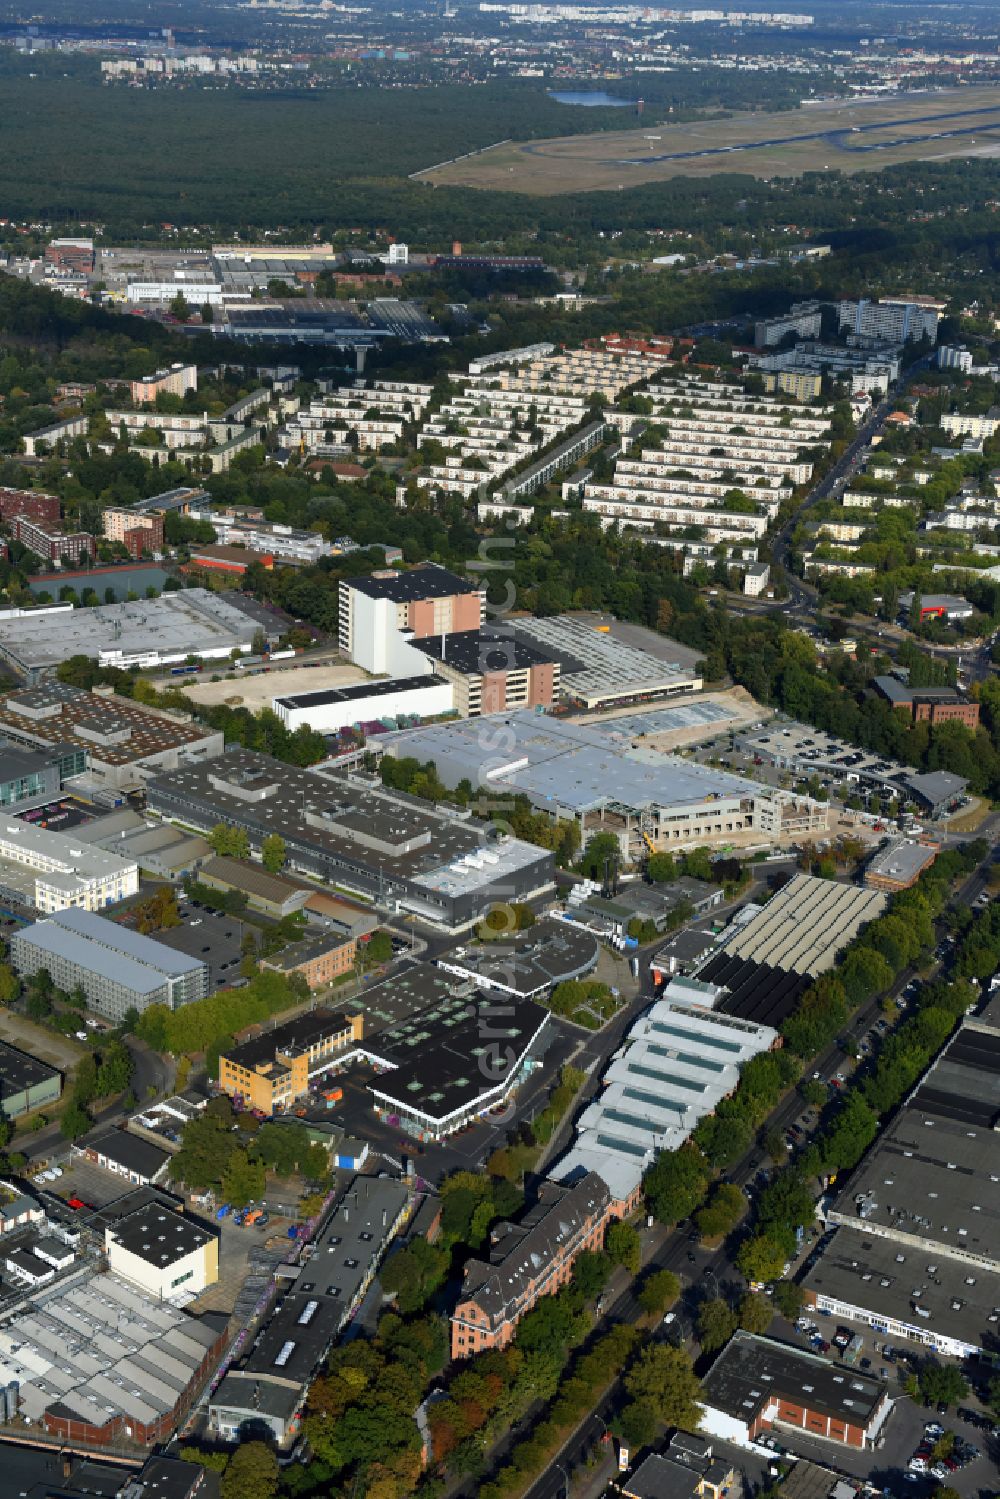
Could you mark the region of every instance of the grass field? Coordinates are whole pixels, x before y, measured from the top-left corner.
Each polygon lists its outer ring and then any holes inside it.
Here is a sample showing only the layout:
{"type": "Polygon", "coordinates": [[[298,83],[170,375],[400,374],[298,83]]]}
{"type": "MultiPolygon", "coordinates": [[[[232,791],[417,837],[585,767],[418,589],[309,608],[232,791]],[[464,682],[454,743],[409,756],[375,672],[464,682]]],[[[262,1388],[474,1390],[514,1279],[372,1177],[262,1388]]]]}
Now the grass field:
{"type": "Polygon", "coordinates": [[[833,101],[779,113],[736,115],[726,119],[671,125],[648,119],[642,129],[508,143],[423,175],[436,185],[464,186],[542,195],[623,188],[678,176],[707,176],[733,172],[768,178],[829,169],[844,172],[872,171],[905,161],[1000,155],[1000,87],[987,85],[876,99],[833,101]]]}

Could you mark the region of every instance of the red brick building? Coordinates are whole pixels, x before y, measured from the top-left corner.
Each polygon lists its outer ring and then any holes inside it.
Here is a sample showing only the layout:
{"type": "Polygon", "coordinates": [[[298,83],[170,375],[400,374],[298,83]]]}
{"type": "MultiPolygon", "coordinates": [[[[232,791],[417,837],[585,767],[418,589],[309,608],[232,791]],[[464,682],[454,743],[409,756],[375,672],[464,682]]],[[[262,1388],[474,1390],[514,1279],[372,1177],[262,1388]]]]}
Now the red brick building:
{"type": "Polygon", "coordinates": [[[887,1383],[849,1365],[839,1364],[801,1349],[740,1330],[722,1350],[703,1381],[701,1432],[747,1447],[772,1428],[794,1428],[821,1439],[862,1450],[874,1448],[892,1407],[887,1383]]]}
{"type": "Polygon", "coordinates": [[[50,562],[56,562],[66,558],[77,564],[84,555],[94,559],[96,553],[96,542],[92,536],[83,532],[65,533],[48,527],[24,516],[17,516],[12,523],[12,533],[15,539],[36,555],[50,562]]]}
{"type": "Polygon", "coordinates": [[[540,1190],[538,1201],[517,1224],[502,1221],[491,1231],[489,1259],[467,1261],[461,1296],[451,1318],[451,1357],[458,1360],[490,1348],[504,1348],[511,1340],[519,1322],[543,1296],[554,1294],[569,1281],[576,1258],[583,1250],[599,1251],[603,1246],[605,1230],[613,1215],[609,1190],[597,1173],[589,1173],[572,1187],[562,1187],[547,1181],[540,1190]]]}
{"type": "Polygon", "coordinates": [[[24,517],[54,528],[59,524],[61,513],[61,505],[58,497],[44,492],[9,488],[0,488],[0,521],[9,522],[18,517],[24,517]]]}

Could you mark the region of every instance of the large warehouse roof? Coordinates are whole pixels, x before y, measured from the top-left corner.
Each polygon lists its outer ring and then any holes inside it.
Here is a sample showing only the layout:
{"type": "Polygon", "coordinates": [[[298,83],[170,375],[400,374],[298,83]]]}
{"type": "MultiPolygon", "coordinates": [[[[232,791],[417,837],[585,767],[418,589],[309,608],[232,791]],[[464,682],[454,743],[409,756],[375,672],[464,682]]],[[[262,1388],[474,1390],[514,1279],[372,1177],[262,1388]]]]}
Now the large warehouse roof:
{"type": "Polygon", "coordinates": [[[769,791],[741,777],[682,758],[631,745],[627,736],[617,731],[615,723],[585,725],[525,711],[490,717],[487,735],[480,722],[469,720],[401,731],[380,740],[400,755],[434,760],[445,784],[454,785],[466,777],[475,785],[497,785],[527,794],[535,805],[549,809],[560,807],[578,812],[591,811],[614,802],[639,809],[656,806],[697,806],[711,799],[760,797],[769,791]]]}
{"type": "Polygon", "coordinates": [[[863,926],[883,913],[886,903],[885,895],[859,887],[801,874],[789,881],[748,924],[738,929],[725,950],[729,954],[794,973],[816,975],[831,968],[841,950],[859,933],[863,926]]]}
{"type": "Polygon", "coordinates": [[[568,615],[552,618],[517,618],[510,622],[516,634],[534,646],[545,650],[561,662],[562,694],[593,708],[607,702],[658,696],[701,686],[701,679],[695,671],[682,667],[679,662],[659,660],[650,653],[625,643],[583,621],[568,615]]]}

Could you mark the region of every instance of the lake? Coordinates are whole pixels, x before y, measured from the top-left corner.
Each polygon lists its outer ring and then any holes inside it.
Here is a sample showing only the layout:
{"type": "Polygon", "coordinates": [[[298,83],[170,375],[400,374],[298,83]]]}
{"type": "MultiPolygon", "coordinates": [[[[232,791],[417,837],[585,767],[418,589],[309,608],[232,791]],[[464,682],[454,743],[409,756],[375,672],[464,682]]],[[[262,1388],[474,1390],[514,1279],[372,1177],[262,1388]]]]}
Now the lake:
{"type": "Polygon", "coordinates": [[[588,107],[602,107],[611,108],[634,107],[637,101],[615,96],[603,91],[579,92],[548,91],[550,98],[561,104],[588,107]]]}

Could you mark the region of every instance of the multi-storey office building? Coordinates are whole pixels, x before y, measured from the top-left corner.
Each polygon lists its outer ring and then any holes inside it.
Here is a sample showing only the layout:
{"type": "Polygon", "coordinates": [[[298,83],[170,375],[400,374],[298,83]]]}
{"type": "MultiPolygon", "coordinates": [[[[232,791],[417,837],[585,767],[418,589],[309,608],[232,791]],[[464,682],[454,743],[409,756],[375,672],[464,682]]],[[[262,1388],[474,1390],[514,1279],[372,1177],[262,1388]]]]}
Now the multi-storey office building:
{"type": "Polygon", "coordinates": [[[482,619],[482,592],[480,587],[435,564],[426,564],[406,571],[380,570],[367,577],[340,580],[339,641],[341,650],[356,664],[375,674],[411,675],[412,663],[408,641],[479,629],[482,619]]]}
{"type": "Polygon", "coordinates": [[[60,912],[69,907],[79,907],[86,911],[98,911],[135,893],[138,888],[138,867],[136,863],[75,840],[72,835],[54,832],[25,821],[0,822],[0,889],[9,899],[32,906],[44,913],[60,912]]]}
{"type": "Polygon", "coordinates": [[[69,993],[82,987],[91,1008],[118,1025],[131,1008],[141,1012],[153,1004],[162,1004],[171,1009],[204,997],[209,991],[208,964],[90,912],[66,909],[13,934],[11,945],[12,962],[17,972],[28,977],[46,968],[56,985],[69,993]]]}

